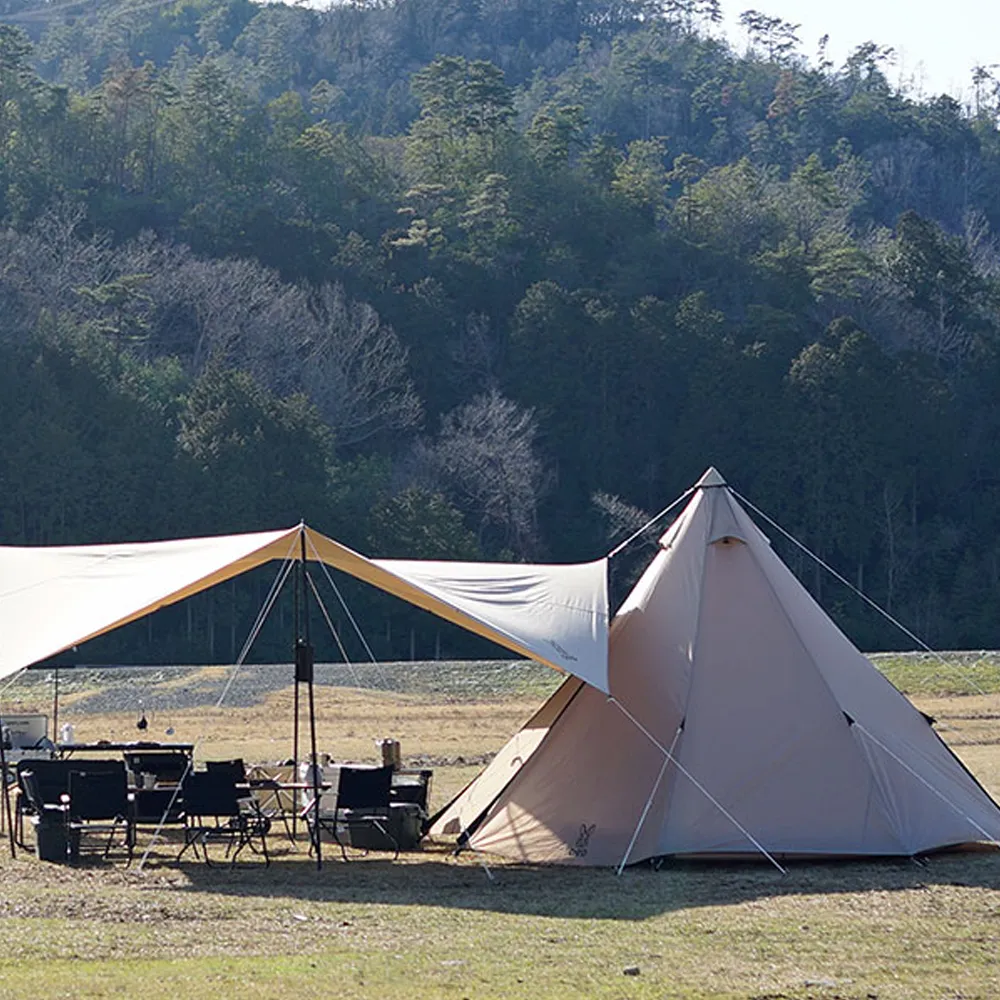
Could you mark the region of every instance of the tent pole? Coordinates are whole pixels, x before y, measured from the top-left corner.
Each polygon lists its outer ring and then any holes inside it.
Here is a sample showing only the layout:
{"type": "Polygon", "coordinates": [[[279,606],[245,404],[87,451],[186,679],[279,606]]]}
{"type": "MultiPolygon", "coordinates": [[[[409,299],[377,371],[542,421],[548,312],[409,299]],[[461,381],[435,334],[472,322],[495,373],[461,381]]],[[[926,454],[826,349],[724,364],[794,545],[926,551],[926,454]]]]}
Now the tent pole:
{"type": "MultiPolygon", "coordinates": [[[[292,756],[293,762],[292,783],[298,784],[299,754],[299,687],[298,646],[301,633],[300,622],[300,573],[296,573],[293,585],[293,624],[295,639],[293,646],[293,655],[294,659],[293,668],[293,749],[292,756]]],[[[292,805],[293,809],[292,824],[292,836],[293,842],[297,837],[297,823],[299,811],[299,788],[292,788],[292,805]]]]}
{"type": "Polygon", "coordinates": [[[301,533],[301,569],[304,654],[308,662],[307,673],[307,687],[310,733],[310,753],[314,818],[315,844],[317,871],[322,869],[322,840],[320,826],[320,802],[321,784],[317,746],[314,689],[314,662],[310,631],[310,621],[307,583],[308,579],[305,529],[301,533]]]}
{"type": "Polygon", "coordinates": [[[742,834],[760,853],[784,875],[787,871],[739,821],[685,768],[676,759],[623,705],[612,696],[608,699],[616,705],[623,714],[670,760],[674,763],[680,773],[684,775],[742,834]]]}
{"type": "Polygon", "coordinates": [[[58,734],[59,681],[59,668],[57,663],[53,671],[53,724],[52,728],[53,738],[53,742],[57,742],[58,734]]]}
{"type": "Polygon", "coordinates": [[[628,862],[629,857],[637,840],[662,780],[664,774],[670,762],[670,757],[665,755],[663,761],[629,843],[615,874],[621,876],[628,862]]]}
{"type": "Polygon", "coordinates": [[[0,779],[3,785],[3,802],[4,814],[8,829],[10,853],[12,858],[16,858],[15,835],[10,800],[10,791],[7,779],[7,767],[6,752],[2,735],[2,716],[0,716],[0,779]]]}
{"type": "Polygon", "coordinates": [[[671,760],[675,747],[683,728],[683,722],[677,728],[669,750],[664,756],[664,760],[645,805],[621,862],[618,867],[617,874],[621,875],[628,862],[629,857],[638,838],[652,804],[654,798],[659,788],[667,767],[671,760]]]}

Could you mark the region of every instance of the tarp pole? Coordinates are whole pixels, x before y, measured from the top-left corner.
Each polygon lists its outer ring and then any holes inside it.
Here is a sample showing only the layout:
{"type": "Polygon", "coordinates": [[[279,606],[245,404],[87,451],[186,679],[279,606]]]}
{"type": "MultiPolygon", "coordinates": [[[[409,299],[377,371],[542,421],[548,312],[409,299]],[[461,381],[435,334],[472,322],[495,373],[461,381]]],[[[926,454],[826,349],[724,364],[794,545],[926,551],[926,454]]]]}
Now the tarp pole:
{"type": "MultiPolygon", "coordinates": [[[[299,754],[299,697],[298,644],[301,633],[300,620],[300,593],[301,575],[297,571],[293,586],[293,623],[295,638],[293,645],[293,748],[292,757],[293,763],[292,784],[298,784],[299,754]]],[[[299,811],[299,788],[292,788],[292,836],[293,842],[297,837],[297,823],[299,811]]]]}
{"type": "Polygon", "coordinates": [[[313,824],[317,865],[317,871],[322,869],[322,839],[320,825],[320,780],[316,730],[314,687],[314,665],[310,631],[310,619],[308,597],[308,573],[306,563],[306,539],[304,525],[301,535],[301,559],[303,634],[305,652],[308,662],[307,685],[310,732],[311,769],[313,792],[312,808],[314,811],[313,824]]]}
{"type": "Polygon", "coordinates": [[[58,742],[58,719],[59,697],[59,668],[57,663],[53,669],[53,723],[52,728],[53,742],[58,742]]]}
{"type": "Polygon", "coordinates": [[[16,859],[16,841],[10,801],[10,791],[7,779],[7,766],[6,753],[2,736],[3,720],[0,714],[0,779],[3,785],[3,805],[8,831],[11,857],[16,859]]]}

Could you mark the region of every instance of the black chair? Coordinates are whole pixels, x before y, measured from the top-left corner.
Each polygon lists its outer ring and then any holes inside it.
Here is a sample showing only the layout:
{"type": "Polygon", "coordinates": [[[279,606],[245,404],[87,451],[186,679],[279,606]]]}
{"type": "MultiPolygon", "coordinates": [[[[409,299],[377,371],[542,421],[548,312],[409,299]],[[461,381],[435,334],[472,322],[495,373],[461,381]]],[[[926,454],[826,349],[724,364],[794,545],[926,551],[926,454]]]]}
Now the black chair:
{"type": "Polygon", "coordinates": [[[391,831],[390,814],[390,795],[394,768],[390,765],[381,767],[362,767],[340,766],[336,789],[320,795],[318,810],[312,803],[305,812],[310,832],[311,850],[315,850],[319,838],[324,830],[332,834],[345,860],[351,860],[346,847],[360,848],[365,854],[370,850],[392,850],[395,861],[399,853],[398,841],[391,831]],[[333,805],[326,812],[323,800],[333,798],[333,805]]]}
{"type": "Polygon", "coordinates": [[[43,815],[45,810],[51,807],[63,808],[63,797],[69,793],[69,776],[71,772],[85,770],[89,772],[106,771],[121,772],[122,764],[121,760],[107,759],[77,760],[71,759],[31,759],[19,761],[17,765],[18,795],[15,818],[15,831],[17,843],[27,851],[28,847],[24,838],[24,820],[25,816],[37,818],[43,815]],[[22,775],[28,770],[33,774],[34,797],[38,800],[36,805],[25,788],[22,775]]]}
{"type": "Polygon", "coordinates": [[[91,769],[88,761],[78,761],[68,775],[68,790],[64,798],[66,806],[65,818],[70,860],[77,861],[84,836],[95,833],[107,835],[102,857],[107,858],[119,831],[124,830],[124,845],[127,852],[128,863],[131,863],[135,841],[135,819],[132,798],[129,793],[124,761],[106,762],[101,768],[91,769]],[[111,768],[107,764],[118,765],[111,768]]]}
{"type": "Polygon", "coordinates": [[[18,817],[22,826],[18,842],[26,850],[23,834],[23,818],[26,814],[31,817],[35,827],[36,852],[40,860],[66,863],[69,859],[69,847],[66,835],[65,818],[66,806],[65,802],[49,803],[45,801],[37,775],[31,770],[26,768],[18,772],[18,817]]]}
{"type": "Polygon", "coordinates": [[[134,793],[134,815],[136,826],[176,826],[184,823],[183,804],[179,791],[174,787],[151,788],[137,788],[134,793]]]}
{"type": "Polygon", "coordinates": [[[230,779],[236,784],[241,785],[247,784],[247,777],[245,765],[243,759],[238,759],[215,761],[206,761],[206,767],[207,773],[230,779]]]}
{"type": "Polygon", "coordinates": [[[231,862],[234,866],[241,851],[248,846],[257,853],[256,840],[261,844],[259,850],[268,866],[270,861],[267,849],[266,837],[271,822],[261,814],[255,802],[238,788],[230,773],[223,771],[201,772],[189,772],[184,780],[181,792],[185,822],[184,845],[178,855],[178,861],[190,847],[196,856],[200,845],[206,863],[211,864],[208,848],[211,843],[226,843],[226,857],[231,856],[231,862]]]}
{"type": "Polygon", "coordinates": [[[410,804],[418,807],[426,818],[433,772],[430,768],[411,771],[394,771],[392,779],[390,796],[392,804],[410,804]]]}
{"type": "Polygon", "coordinates": [[[389,828],[398,841],[400,848],[408,850],[416,848],[429,827],[429,803],[433,771],[429,769],[401,770],[397,769],[393,775],[390,797],[390,813],[391,823],[389,828]]]}

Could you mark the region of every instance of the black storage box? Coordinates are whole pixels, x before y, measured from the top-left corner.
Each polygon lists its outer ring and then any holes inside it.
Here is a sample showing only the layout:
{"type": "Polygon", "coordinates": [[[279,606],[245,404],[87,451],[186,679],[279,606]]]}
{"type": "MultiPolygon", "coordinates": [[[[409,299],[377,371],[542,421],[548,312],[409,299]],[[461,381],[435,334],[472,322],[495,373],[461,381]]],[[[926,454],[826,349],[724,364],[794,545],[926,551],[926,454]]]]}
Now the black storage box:
{"type": "Polygon", "coordinates": [[[404,850],[411,850],[418,846],[422,836],[422,813],[419,806],[409,803],[391,804],[388,821],[380,820],[384,833],[371,821],[353,817],[348,813],[338,821],[338,834],[343,844],[362,849],[383,851],[404,850]]]}
{"type": "Polygon", "coordinates": [[[67,837],[67,827],[61,818],[43,816],[33,818],[36,846],[36,854],[39,860],[65,864],[79,856],[79,831],[72,831],[67,837]]]}

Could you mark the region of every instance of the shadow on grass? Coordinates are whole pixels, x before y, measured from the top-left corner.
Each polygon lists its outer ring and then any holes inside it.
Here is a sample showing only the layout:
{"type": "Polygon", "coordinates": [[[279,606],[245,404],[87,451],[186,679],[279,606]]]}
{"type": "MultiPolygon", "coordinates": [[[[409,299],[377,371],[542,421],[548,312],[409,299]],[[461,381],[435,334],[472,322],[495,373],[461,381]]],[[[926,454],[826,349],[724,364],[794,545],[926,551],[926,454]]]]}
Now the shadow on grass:
{"type": "Polygon", "coordinates": [[[236,867],[195,863],[180,865],[188,883],[181,891],[233,895],[248,899],[289,899],[445,908],[569,918],[640,920],[675,910],[731,905],[780,896],[827,895],[860,892],[921,892],[933,886],[949,885],[995,889],[1000,886],[1000,851],[977,851],[936,855],[922,864],[898,859],[791,863],[785,876],[772,867],[754,863],[719,863],[671,862],[655,870],[645,864],[628,869],[619,878],[613,870],[501,864],[491,867],[492,880],[473,859],[456,860],[443,851],[431,849],[393,862],[382,854],[346,862],[332,852],[320,871],[303,853],[279,856],[269,868],[259,861],[242,862],[236,867]]]}

